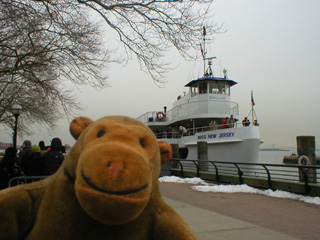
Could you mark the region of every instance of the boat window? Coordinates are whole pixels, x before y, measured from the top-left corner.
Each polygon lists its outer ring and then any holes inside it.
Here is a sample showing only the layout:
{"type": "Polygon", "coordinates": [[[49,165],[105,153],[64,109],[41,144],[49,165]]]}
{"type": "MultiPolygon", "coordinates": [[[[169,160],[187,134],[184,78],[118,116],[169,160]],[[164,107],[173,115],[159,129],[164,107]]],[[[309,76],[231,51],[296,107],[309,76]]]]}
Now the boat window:
{"type": "Polygon", "coordinates": [[[203,82],[205,83],[199,83],[199,90],[200,94],[206,94],[207,92],[207,82],[203,82]]]}
{"type": "Polygon", "coordinates": [[[194,96],[198,94],[198,87],[191,87],[191,96],[194,96]]]}
{"type": "Polygon", "coordinates": [[[219,90],[217,81],[213,81],[215,82],[209,82],[209,93],[214,93],[215,94],[219,93],[219,90]]]}
{"type": "Polygon", "coordinates": [[[225,85],[226,90],[225,94],[228,95],[230,95],[230,85],[231,84],[227,83],[225,85]]]}
{"type": "Polygon", "coordinates": [[[219,89],[219,93],[221,94],[225,94],[225,82],[218,82],[219,89]]]}

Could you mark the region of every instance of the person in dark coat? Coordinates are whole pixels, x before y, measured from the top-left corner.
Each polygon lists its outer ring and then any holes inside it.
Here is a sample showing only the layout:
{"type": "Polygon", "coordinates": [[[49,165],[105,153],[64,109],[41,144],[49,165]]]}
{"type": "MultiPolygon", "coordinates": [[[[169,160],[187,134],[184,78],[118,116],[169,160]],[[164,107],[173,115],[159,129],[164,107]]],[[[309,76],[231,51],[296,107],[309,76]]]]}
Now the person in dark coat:
{"type": "Polygon", "coordinates": [[[251,120],[247,119],[247,117],[245,117],[242,122],[242,125],[245,126],[249,126],[250,125],[250,121],[251,120]]]}
{"type": "Polygon", "coordinates": [[[64,159],[64,155],[62,153],[62,143],[60,138],[53,138],[51,142],[50,150],[46,153],[43,156],[43,175],[46,176],[52,175],[52,174],[56,172],[62,163],[64,159]]]}
{"type": "Polygon", "coordinates": [[[40,141],[39,144],[41,156],[42,156],[48,151],[48,147],[46,146],[45,145],[44,141],[40,141]]]}
{"type": "Polygon", "coordinates": [[[14,177],[19,175],[18,160],[17,153],[17,149],[13,147],[8,147],[5,151],[5,153],[3,157],[0,162],[0,189],[2,189],[8,187],[8,183],[10,179],[14,177]]]}
{"type": "Polygon", "coordinates": [[[32,144],[30,140],[25,140],[23,143],[22,147],[22,151],[21,149],[18,155],[18,163],[22,170],[23,172],[25,167],[26,161],[26,160],[29,156],[31,154],[31,150],[32,144]]]}
{"type": "Polygon", "coordinates": [[[39,144],[40,150],[47,150],[47,146],[46,148],[44,141],[40,141],[39,144]]]}
{"type": "Polygon", "coordinates": [[[27,158],[25,166],[25,170],[24,172],[26,176],[41,176],[43,172],[43,159],[42,155],[40,151],[40,147],[35,145],[35,146],[32,147],[32,152],[28,158],[27,158]]]}

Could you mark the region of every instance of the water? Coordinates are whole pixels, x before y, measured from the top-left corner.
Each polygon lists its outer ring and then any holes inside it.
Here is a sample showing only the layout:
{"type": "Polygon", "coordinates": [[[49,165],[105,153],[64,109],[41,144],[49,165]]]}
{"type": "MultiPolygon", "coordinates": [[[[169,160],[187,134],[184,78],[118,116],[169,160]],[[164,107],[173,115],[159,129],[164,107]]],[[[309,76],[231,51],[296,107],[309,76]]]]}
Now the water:
{"type": "Polygon", "coordinates": [[[297,153],[296,149],[289,149],[289,151],[259,151],[259,158],[258,163],[275,164],[283,164],[283,160],[284,156],[289,156],[293,153],[297,153]]]}
{"type": "MultiPolygon", "coordinates": [[[[297,154],[297,150],[295,149],[289,149],[289,151],[259,151],[259,158],[258,163],[275,164],[283,164],[283,157],[285,156],[289,156],[293,153],[297,154]]],[[[320,156],[320,151],[318,150],[315,151],[316,156],[320,156]]],[[[292,168],[283,168],[287,171],[293,171],[292,168]]],[[[320,169],[317,169],[316,171],[318,177],[320,174],[320,169]]],[[[268,167],[269,170],[273,169],[269,167],[268,167]]],[[[300,180],[297,177],[296,181],[300,180]]],[[[317,181],[319,184],[319,178],[316,179],[318,179],[317,181]]],[[[285,172],[277,172],[279,173],[283,173],[285,172]]],[[[284,174],[288,174],[288,172],[287,172],[284,174]]]]}
{"type": "MultiPolygon", "coordinates": [[[[289,149],[289,151],[259,151],[259,158],[258,163],[277,164],[283,164],[283,157],[285,156],[289,156],[293,153],[297,154],[297,150],[295,149],[289,149]]],[[[316,156],[320,156],[320,151],[318,150],[315,151],[316,156]]]]}

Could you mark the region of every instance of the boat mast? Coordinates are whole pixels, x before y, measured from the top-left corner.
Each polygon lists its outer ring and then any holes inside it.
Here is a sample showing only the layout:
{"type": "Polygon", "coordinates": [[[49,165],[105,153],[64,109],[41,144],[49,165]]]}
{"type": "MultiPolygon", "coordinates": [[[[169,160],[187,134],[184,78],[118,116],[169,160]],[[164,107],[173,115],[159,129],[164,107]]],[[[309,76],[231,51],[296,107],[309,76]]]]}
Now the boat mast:
{"type": "Polygon", "coordinates": [[[206,35],[206,29],[204,25],[203,27],[203,47],[204,47],[202,51],[203,55],[202,53],[204,64],[204,69],[203,73],[205,76],[206,68],[206,48],[205,44],[206,38],[205,39],[206,35]]]}
{"type": "Polygon", "coordinates": [[[202,57],[203,55],[204,67],[204,77],[209,76],[213,77],[212,63],[212,59],[214,59],[217,57],[206,57],[207,53],[206,48],[205,42],[206,44],[206,29],[204,25],[203,27],[203,50],[201,46],[202,57]],[[206,71],[206,61],[208,61],[208,68],[206,71]]]}

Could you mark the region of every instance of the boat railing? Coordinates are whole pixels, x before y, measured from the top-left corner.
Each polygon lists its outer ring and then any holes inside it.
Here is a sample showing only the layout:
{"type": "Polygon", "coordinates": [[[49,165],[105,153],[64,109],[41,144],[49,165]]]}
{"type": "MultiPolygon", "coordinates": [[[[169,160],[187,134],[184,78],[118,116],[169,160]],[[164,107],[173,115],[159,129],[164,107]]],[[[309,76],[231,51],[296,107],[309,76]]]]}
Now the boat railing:
{"type": "Polygon", "coordinates": [[[172,132],[167,131],[159,132],[155,133],[157,139],[172,138],[180,138],[183,136],[194,136],[195,134],[210,131],[212,131],[224,129],[229,129],[241,127],[246,127],[248,126],[243,126],[242,123],[235,122],[237,123],[227,124],[223,128],[223,124],[212,126],[207,126],[195,128],[188,128],[186,133],[182,134],[181,131],[180,131],[173,129],[172,132]]]}
{"type": "Polygon", "coordinates": [[[136,119],[144,123],[157,122],[168,122],[176,120],[181,118],[198,114],[224,114],[237,116],[239,115],[238,104],[234,102],[228,101],[216,100],[208,99],[210,100],[197,101],[185,103],[181,104],[166,112],[162,111],[151,111],[144,114],[136,119]]]}
{"type": "Polygon", "coordinates": [[[300,165],[269,164],[261,163],[252,163],[230,162],[199,160],[175,159],[171,159],[171,174],[183,177],[199,177],[205,180],[221,183],[246,184],[253,187],[264,188],[275,190],[282,190],[305,194],[310,194],[320,196],[320,166],[300,165]]]}

